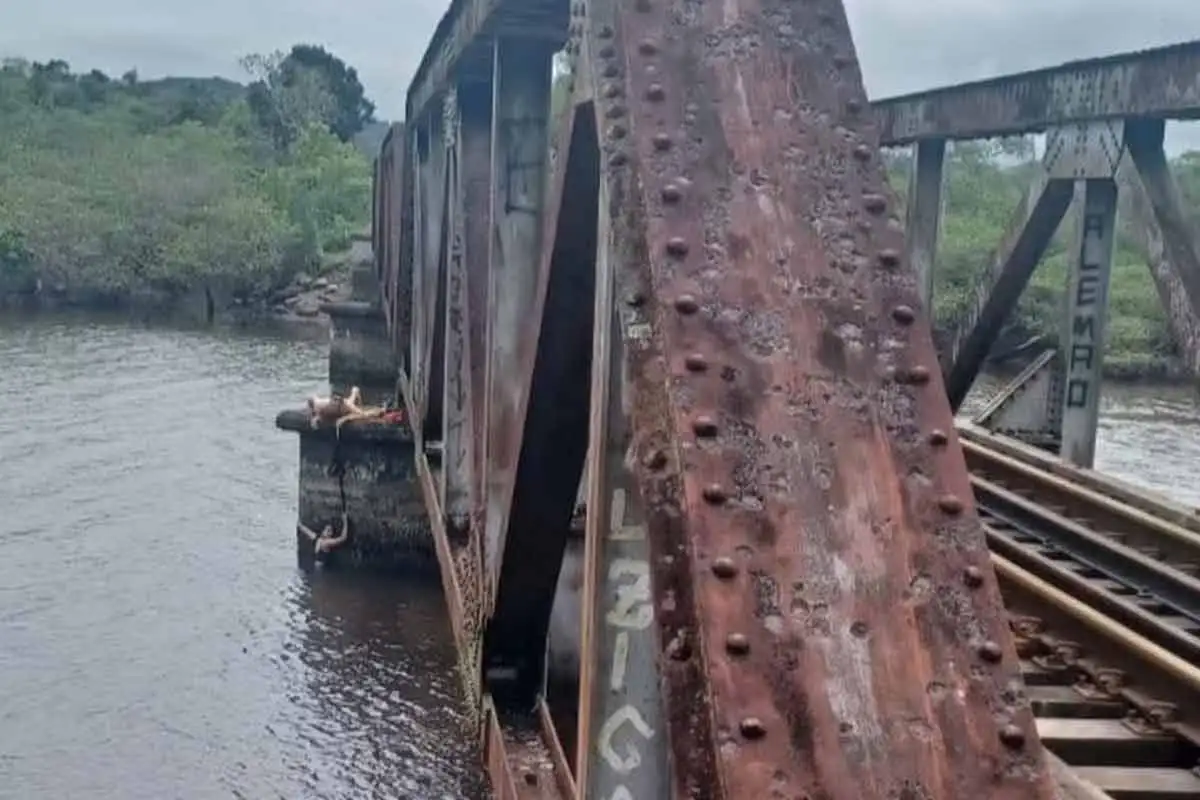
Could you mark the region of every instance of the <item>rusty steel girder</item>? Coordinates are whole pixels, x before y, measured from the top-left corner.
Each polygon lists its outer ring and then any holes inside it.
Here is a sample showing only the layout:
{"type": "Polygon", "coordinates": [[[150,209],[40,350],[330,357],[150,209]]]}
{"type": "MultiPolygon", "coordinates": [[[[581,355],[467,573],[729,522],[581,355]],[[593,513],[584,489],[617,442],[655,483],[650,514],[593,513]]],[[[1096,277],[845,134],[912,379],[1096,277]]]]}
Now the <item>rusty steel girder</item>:
{"type": "Polygon", "coordinates": [[[591,0],[574,3],[575,107],[548,161],[549,36],[494,38],[487,20],[567,4],[533,0],[457,0],[435,38],[411,93],[400,248],[393,320],[407,320],[410,358],[401,381],[419,444],[417,458],[469,698],[478,706],[486,762],[500,796],[601,798],[605,800],[787,798],[952,800],[1051,797],[1051,789],[915,283],[878,156],[879,142],[840,0],[591,0]],[[572,777],[538,686],[544,679],[546,632],[582,471],[587,477],[577,745],[572,777]]]}
{"type": "Polygon", "coordinates": [[[672,0],[592,0],[586,6],[587,65],[594,78],[616,302],[638,313],[621,328],[630,393],[628,458],[644,510],[673,794],[678,797],[1049,798],[1052,794],[986,549],[913,276],[907,265],[844,12],[838,0],[732,0],[719,4],[672,0]]]}
{"type": "Polygon", "coordinates": [[[1200,115],[1200,40],[1165,47],[1066,63],[1059,66],[881,100],[872,104],[885,146],[906,145],[923,138],[971,139],[1041,132],[1049,128],[1097,120],[1142,117],[1166,119],[1197,119],[1200,115]]]}

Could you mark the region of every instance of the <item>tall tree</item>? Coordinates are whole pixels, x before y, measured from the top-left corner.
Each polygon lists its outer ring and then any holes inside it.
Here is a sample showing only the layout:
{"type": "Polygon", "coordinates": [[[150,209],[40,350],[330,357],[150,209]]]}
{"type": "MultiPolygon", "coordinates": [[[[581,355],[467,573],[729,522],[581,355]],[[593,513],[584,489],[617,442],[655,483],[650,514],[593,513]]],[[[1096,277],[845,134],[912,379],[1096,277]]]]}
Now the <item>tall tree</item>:
{"type": "Polygon", "coordinates": [[[287,55],[280,52],[265,56],[247,56],[241,64],[255,79],[251,86],[248,99],[261,125],[282,149],[290,147],[307,125],[319,121],[343,141],[349,141],[374,118],[374,104],[367,100],[356,71],[321,47],[310,45],[295,45],[287,55]]]}

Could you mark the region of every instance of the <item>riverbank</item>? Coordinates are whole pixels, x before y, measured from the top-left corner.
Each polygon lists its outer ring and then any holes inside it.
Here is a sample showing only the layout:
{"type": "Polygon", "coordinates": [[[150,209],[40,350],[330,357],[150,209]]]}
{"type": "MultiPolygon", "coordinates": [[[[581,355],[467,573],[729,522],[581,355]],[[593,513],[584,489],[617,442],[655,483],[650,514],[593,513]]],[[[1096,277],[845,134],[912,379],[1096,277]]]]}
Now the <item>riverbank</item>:
{"type": "Polygon", "coordinates": [[[0,311],[19,311],[27,313],[60,313],[64,312],[122,314],[139,319],[174,321],[186,324],[220,324],[253,325],[271,323],[303,326],[312,325],[327,327],[330,318],[321,310],[322,304],[348,301],[351,295],[352,273],[355,267],[372,264],[369,243],[356,239],[349,250],[325,258],[320,268],[314,274],[298,273],[282,286],[245,295],[235,293],[216,283],[200,285],[184,291],[169,291],[143,287],[121,294],[102,294],[92,291],[72,291],[69,287],[36,285],[30,291],[0,293],[0,311]]]}

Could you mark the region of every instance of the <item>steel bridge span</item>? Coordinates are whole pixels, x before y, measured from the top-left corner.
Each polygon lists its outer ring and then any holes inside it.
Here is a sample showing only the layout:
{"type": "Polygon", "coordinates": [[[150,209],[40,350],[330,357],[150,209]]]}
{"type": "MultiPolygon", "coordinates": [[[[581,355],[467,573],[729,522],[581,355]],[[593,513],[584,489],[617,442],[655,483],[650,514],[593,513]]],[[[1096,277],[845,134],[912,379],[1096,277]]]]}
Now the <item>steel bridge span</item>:
{"type": "Polygon", "coordinates": [[[1152,269],[1182,351],[1195,354],[1200,275],[1196,244],[1162,153],[1163,121],[1200,115],[1200,44],[1189,43],[868,103],[844,11],[839,0],[453,0],[408,90],[406,122],[393,127],[377,161],[373,240],[382,302],[417,443],[417,472],[436,546],[463,677],[496,798],[938,800],[1021,798],[1197,796],[1194,660],[1196,580],[1193,518],[1158,498],[1090,482],[1108,287],[1120,165],[1133,165],[1152,269]],[[928,320],[947,141],[1046,132],[1044,167],[996,252],[974,314],[938,360],[928,320]],[[958,430],[952,416],[1073,199],[1082,209],[1062,353],[1043,360],[1037,390],[994,410],[1006,432],[1059,449],[1062,459],[974,428],[958,430]],[[915,147],[905,219],[885,182],[880,148],[915,147]],[[1074,768],[1102,746],[1123,754],[1074,768]]]}

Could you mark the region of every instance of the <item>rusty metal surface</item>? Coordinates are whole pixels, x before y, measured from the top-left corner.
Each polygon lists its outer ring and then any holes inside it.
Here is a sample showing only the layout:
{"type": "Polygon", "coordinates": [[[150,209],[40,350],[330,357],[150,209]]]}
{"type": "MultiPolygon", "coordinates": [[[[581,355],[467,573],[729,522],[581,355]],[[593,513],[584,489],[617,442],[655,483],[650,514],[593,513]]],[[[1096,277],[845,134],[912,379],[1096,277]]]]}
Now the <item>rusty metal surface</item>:
{"type": "MultiPolygon", "coordinates": [[[[598,167],[594,126],[577,124],[560,130],[562,153],[569,153],[555,170],[552,194],[546,206],[544,242],[539,242],[540,255],[531,311],[521,321],[514,359],[506,377],[506,399],[514,404],[489,417],[498,436],[515,469],[507,488],[512,499],[502,517],[508,528],[498,540],[488,536],[489,552],[498,556],[493,609],[486,642],[488,668],[503,668],[513,673],[511,701],[524,702],[528,693],[540,689],[547,632],[560,568],[575,507],[587,448],[596,224],[598,167]]],[[[488,498],[490,515],[495,499],[503,510],[504,495],[488,498]]]]}
{"type": "Polygon", "coordinates": [[[383,220],[387,228],[384,235],[388,254],[383,277],[385,298],[388,308],[388,317],[394,350],[399,357],[404,350],[396,346],[399,341],[407,341],[410,327],[411,303],[409,296],[411,287],[412,247],[411,223],[412,219],[411,168],[408,160],[409,154],[407,128],[403,123],[396,123],[391,126],[384,148],[390,168],[385,178],[389,192],[389,212],[383,220]]]}
{"type": "Polygon", "coordinates": [[[1181,354],[1193,372],[1200,375],[1200,322],[1196,316],[1200,306],[1200,244],[1190,223],[1163,149],[1164,123],[1153,120],[1127,121],[1125,128],[1125,141],[1140,179],[1141,191],[1131,192],[1133,201],[1126,206],[1138,223],[1133,226],[1140,236],[1158,292],[1166,310],[1172,335],[1181,354]]]}
{"type": "Polygon", "coordinates": [[[483,494],[485,487],[485,471],[483,437],[485,432],[488,298],[489,263],[492,232],[491,196],[492,174],[492,92],[486,88],[460,92],[463,126],[460,160],[463,184],[464,244],[466,251],[465,292],[469,403],[472,432],[472,502],[470,510],[473,535],[478,532],[481,549],[484,525],[483,494]]]}
{"type": "MultiPolygon", "coordinates": [[[[666,798],[671,794],[669,751],[659,684],[657,628],[651,590],[650,549],[641,498],[625,459],[631,432],[628,419],[627,366],[621,332],[631,326],[648,327],[637,309],[615,304],[613,272],[620,244],[613,242],[605,187],[601,185],[597,241],[589,459],[587,467],[584,603],[577,758],[577,775],[586,797],[666,798]]],[[[687,657],[694,642],[680,640],[667,658],[687,657]]]]}
{"type": "Polygon", "coordinates": [[[678,658],[660,658],[676,796],[694,798],[809,797],[844,798],[1049,798],[1053,795],[1029,709],[1020,697],[1017,664],[936,365],[928,324],[917,312],[916,279],[902,262],[899,223],[889,212],[882,167],[842,4],[731,0],[720,5],[664,0],[594,0],[589,4],[592,65],[602,82],[598,104],[621,301],[642,308],[649,326],[623,330],[632,376],[632,461],[646,508],[661,653],[670,653],[676,642],[695,643],[678,658]]]}
{"type": "Polygon", "coordinates": [[[975,302],[953,331],[951,343],[945,354],[946,387],[951,407],[957,410],[968,394],[1001,328],[1017,304],[1041,257],[1050,243],[1073,198],[1073,181],[1060,178],[1051,178],[1044,172],[1039,172],[1011,217],[1003,239],[992,255],[992,264],[984,280],[979,281],[975,290],[975,302]]]}
{"type": "Polygon", "coordinates": [[[548,208],[545,199],[548,153],[551,52],[541,45],[502,41],[495,49],[494,81],[492,191],[493,227],[489,264],[484,458],[485,462],[485,551],[488,583],[494,589],[497,584],[524,426],[521,414],[532,378],[549,265],[542,251],[545,225],[552,224],[557,212],[548,208]]]}
{"type": "Polygon", "coordinates": [[[1200,42],[1195,41],[1171,46],[1063,64],[1059,66],[877,101],[873,106],[883,145],[903,145],[925,137],[967,139],[1038,132],[1052,127],[1094,120],[1135,116],[1187,119],[1200,118],[1200,42]]]}
{"type": "Polygon", "coordinates": [[[411,121],[421,119],[434,99],[449,89],[452,79],[471,79],[488,72],[494,37],[511,36],[528,42],[538,38],[556,49],[567,35],[568,0],[454,0],[441,20],[410,83],[406,101],[406,119],[411,121]]]}

